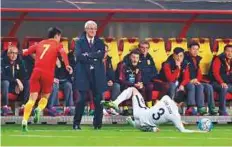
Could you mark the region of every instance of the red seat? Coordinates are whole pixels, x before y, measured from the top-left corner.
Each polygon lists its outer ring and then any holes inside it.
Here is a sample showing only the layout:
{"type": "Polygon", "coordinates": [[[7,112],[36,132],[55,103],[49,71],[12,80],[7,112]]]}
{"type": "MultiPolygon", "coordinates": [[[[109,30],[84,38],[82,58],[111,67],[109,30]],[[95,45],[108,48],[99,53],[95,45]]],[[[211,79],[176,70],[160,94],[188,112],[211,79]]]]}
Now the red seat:
{"type": "Polygon", "coordinates": [[[103,95],[104,95],[104,99],[106,100],[110,100],[111,96],[111,92],[108,90],[109,91],[105,91],[103,95]]]}
{"type": "MultiPolygon", "coordinates": [[[[232,100],[232,93],[228,93],[227,92],[226,97],[227,102],[228,100],[232,100]]],[[[215,100],[218,100],[219,98],[219,94],[218,93],[214,91],[214,96],[215,100]]]]}
{"type": "Polygon", "coordinates": [[[76,38],[72,38],[70,47],[70,51],[74,51],[75,47],[75,42],[80,39],[77,37],[76,38]]]}
{"type": "Polygon", "coordinates": [[[14,101],[16,101],[18,97],[18,95],[12,93],[8,93],[8,96],[9,100],[14,101]]]}
{"type": "Polygon", "coordinates": [[[158,91],[153,90],[152,93],[152,100],[157,100],[159,96],[160,92],[158,91]]]}
{"type": "Polygon", "coordinates": [[[7,50],[10,45],[17,46],[19,49],[19,42],[17,38],[13,37],[1,37],[1,46],[2,50],[5,50],[3,51],[7,50]]]}
{"type": "Polygon", "coordinates": [[[59,100],[63,100],[64,98],[64,94],[62,90],[59,90],[58,94],[58,98],[59,100]]]}
{"type": "MultiPolygon", "coordinates": [[[[161,92],[157,91],[154,90],[152,93],[152,100],[157,100],[159,96],[159,93],[161,92]]],[[[110,100],[111,96],[111,92],[108,90],[109,91],[105,91],[104,94],[104,99],[106,100],[110,100]]]]}
{"type": "Polygon", "coordinates": [[[38,43],[43,40],[43,38],[37,37],[27,37],[29,36],[25,37],[23,43],[23,47],[24,49],[28,48],[33,45],[38,43]]]}
{"type": "Polygon", "coordinates": [[[213,52],[215,55],[219,55],[220,54],[224,51],[224,47],[229,44],[231,44],[232,46],[232,39],[230,38],[225,39],[217,38],[219,39],[215,39],[213,48],[213,52]]]}

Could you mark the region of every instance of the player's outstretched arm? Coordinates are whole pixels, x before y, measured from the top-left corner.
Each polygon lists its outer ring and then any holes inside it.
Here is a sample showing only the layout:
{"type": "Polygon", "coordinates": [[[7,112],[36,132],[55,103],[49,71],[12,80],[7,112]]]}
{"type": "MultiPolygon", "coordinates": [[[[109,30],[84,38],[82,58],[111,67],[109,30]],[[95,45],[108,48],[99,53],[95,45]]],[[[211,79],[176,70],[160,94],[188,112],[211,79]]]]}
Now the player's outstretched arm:
{"type": "Polygon", "coordinates": [[[31,46],[27,49],[23,49],[23,56],[27,56],[35,52],[36,52],[37,44],[31,46]]]}
{"type": "Polygon", "coordinates": [[[60,54],[64,62],[66,69],[69,73],[70,74],[74,73],[73,72],[73,69],[72,68],[69,64],[68,56],[67,55],[65,51],[64,50],[63,46],[61,44],[59,51],[60,54]]]}
{"type": "Polygon", "coordinates": [[[207,133],[207,131],[195,130],[191,130],[185,129],[180,131],[183,133],[207,133]]]}
{"type": "Polygon", "coordinates": [[[180,115],[175,116],[177,117],[173,117],[173,120],[172,120],[174,124],[179,131],[183,133],[206,133],[206,131],[194,130],[185,129],[185,128],[181,120],[181,119],[180,115]]]}

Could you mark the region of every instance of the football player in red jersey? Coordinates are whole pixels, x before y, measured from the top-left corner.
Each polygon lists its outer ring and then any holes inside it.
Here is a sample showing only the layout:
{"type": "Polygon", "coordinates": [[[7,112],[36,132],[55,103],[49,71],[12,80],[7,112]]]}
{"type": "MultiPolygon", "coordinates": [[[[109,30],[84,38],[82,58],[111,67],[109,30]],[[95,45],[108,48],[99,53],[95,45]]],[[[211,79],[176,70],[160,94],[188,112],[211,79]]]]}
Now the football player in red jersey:
{"type": "Polygon", "coordinates": [[[38,95],[41,91],[41,98],[38,103],[38,107],[35,109],[34,114],[34,123],[38,123],[40,116],[40,112],[46,107],[48,100],[48,98],[51,92],[54,78],[54,71],[57,58],[59,54],[60,54],[65,64],[67,72],[68,71],[71,75],[73,71],[69,63],[68,58],[61,43],[60,44],[61,34],[61,30],[55,27],[51,27],[48,31],[48,39],[44,40],[37,44],[32,46],[27,49],[23,50],[23,55],[26,56],[33,53],[36,53],[35,61],[35,65],[30,79],[30,97],[24,108],[24,114],[22,122],[22,128],[24,132],[28,132],[27,126],[27,122],[29,118],[34,105],[38,97],[38,95]]]}

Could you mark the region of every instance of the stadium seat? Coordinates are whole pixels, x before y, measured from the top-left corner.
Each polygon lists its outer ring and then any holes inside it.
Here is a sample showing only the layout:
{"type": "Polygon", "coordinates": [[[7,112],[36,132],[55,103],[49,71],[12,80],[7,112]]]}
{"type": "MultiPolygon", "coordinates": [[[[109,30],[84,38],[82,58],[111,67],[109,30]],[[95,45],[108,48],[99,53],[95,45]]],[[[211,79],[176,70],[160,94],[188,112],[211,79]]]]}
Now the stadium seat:
{"type": "Polygon", "coordinates": [[[58,95],[58,99],[60,100],[64,100],[64,94],[62,90],[59,90],[58,95]]]}
{"type": "Polygon", "coordinates": [[[61,44],[62,42],[65,52],[68,53],[69,51],[69,42],[67,37],[62,37],[61,40],[61,44]]]}
{"type": "Polygon", "coordinates": [[[116,70],[117,66],[117,65],[119,62],[119,56],[117,42],[115,38],[101,38],[104,42],[104,43],[108,45],[108,51],[109,49],[108,54],[109,56],[113,58],[111,59],[112,61],[113,69],[116,70]]]}
{"type": "Polygon", "coordinates": [[[77,37],[74,38],[72,38],[70,48],[70,50],[74,50],[75,48],[75,42],[80,39],[77,37]]]}
{"type": "Polygon", "coordinates": [[[157,70],[160,71],[161,67],[163,62],[166,61],[167,57],[168,57],[165,49],[165,43],[163,38],[146,38],[145,40],[149,42],[150,46],[149,52],[151,56],[152,56],[156,66],[157,70]]]}
{"type": "Polygon", "coordinates": [[[2,51],[3,51],[7,50],[10,45],[13,45],[18,47],[19,49],[19,42],[17,38],[13,37],[1,37],[1,47],[2,51]]]}
{"type": "Polygon", "coordinates": [[[25,49],[37,43],[38,43],[43,40],[43,38],[37,37],[25,37],[23,43],[23,49],[25,49]]]}
{"type": "Polygon", "coordinates": [[[120,62],[124,57],[125,56],[129,53],[134,49],[138,48],[139,40],[138,38],[121,38],[119,41],[119,48],[118,46],[120,53],[119,51],[120,57],[120,62]]]}
{"type": "Polygon", "coordinates": [[[232,39],[231,38],[225,39],[218,38],[220,39],[215,39],[213,48],[213,52],[216,56],[217,55],[221,54],[224,50],[225,45],[230,44],[232,45],[232,39]]]}
{"type": "Polygon", "coordinates": [[[18,97],[18,95],[12,93],[8,93],[8,97],[10,101],[16,101],[18,97]]]}
{"type": "MultiPolygon", "coordinates": [[[[232,99],[232,93],[227,93],[226,95],[226,99],[227,101],[231,101],[232,99]]],[[[219,100],[219,94],[218,93],[214,91],[214,96],[215,100],[219,100]]]]}
{"type": "Polygon", "coordinates": [[[211,61],[213,57],[213,52],[212,54],[210,46],[210,42],[209,38],[192,38],[191,41],[194,41],[199,43],[200,47],[199,52],[199,56],[203,57],[202,58],[201,62],[200,63],[200,67],[203,75],[207,75],[210,67],[211,61]]]}
{"type": "Polygon", "coordinates": [[[152,100],[154,101],[158,99],[160,92],[158,91],[153,90],[152,93],[152,100]]]}
{"type": "Polygon", "coordinates": [[[108,101],[110,100],[111,96],[111,92],[108,90],[103,93],[103,98],[108,101]]]}
{"type": "Polygon", "coordinates": [[[186,52],[187,50],[187,39],[185,38],[169,38],[167,42],[166,50],[168,55],[168,56],[172,54],[174,49],[174,48],[178,47],[182,47],[186,52]]]}

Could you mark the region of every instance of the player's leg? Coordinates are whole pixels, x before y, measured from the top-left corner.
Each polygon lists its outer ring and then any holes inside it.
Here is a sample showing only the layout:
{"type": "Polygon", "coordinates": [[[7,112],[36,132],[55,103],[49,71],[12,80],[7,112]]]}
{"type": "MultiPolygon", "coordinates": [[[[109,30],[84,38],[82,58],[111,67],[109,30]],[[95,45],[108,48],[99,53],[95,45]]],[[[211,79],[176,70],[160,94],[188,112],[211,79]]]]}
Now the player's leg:
{"type": "Polygon", "coordinates": [[[141,112],[142,111],[148,109],[149,109],[146,105],[143,97],[137,89],[133,87],[132,89],[133,93],[132,99],[133,115],[135,118],[139,117],[141,112]]]}
{"type": "Polygon", "coordinates": [[[50,97],[50,93],[42,93],[41,95],[41,99],[39,100],[38,105],[34,112],[34,123],[38,123],[40,119],[40,115],[41,111],[45,110],[43,109],[47,106],[49,95],[50,97]]]}
{"type": "Polygon", "coordinates": [[[48,101],[48,99],[52,90],[53,85],[53,81],[54,77],[50,76],[47,76],[47,77],[44,75],[43,75],[40,80],[41,82],[40,81],[41,85],[41,99],[39,100],[37,108],[35,109],[34,118],[34,123],[38,123],[40,118],[40,112],[44,110],[44,109],[47,105],[48,101]]]}
{"type": "Polygon", "coordinates": [[[105,105],[107,107],[112,107],[117,110],[119,109],[118,106],[119,104],[126,100],[130,99],[132,97],[133,91],[133,87],[130,87],[126,89],[116,98],[117,99],[111,102],[108,102],[102,101],[103,105],[105,105]]]}
{"type": "Polygon", "coordinates": [[[24,110],[23,118],[22,123],[23,131],[28,131],[27,127],[27,123],[29,118],[31,114],[31,112],[38,97],[38,94],[40,90],[40,85],[39,80],[40,76],[39,72],[35,71],[34,70],[31,76],[30,83],[30,95],[29,99],[25,105],[24,110]]]}
{"type": "Polygon", "coordinates": [[[132,96],[133,91],[133,87],[130,87],[126,89],[117,97],[118,98],[114,101],[112,102],[115,103],[117,105],[118,105],[124,101],[130,99],[132,96]]]}

